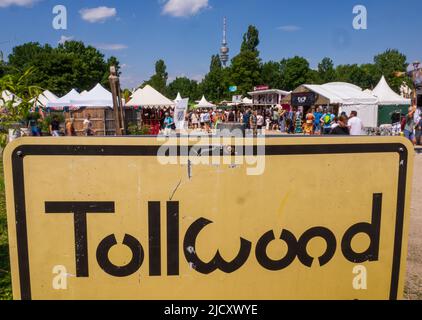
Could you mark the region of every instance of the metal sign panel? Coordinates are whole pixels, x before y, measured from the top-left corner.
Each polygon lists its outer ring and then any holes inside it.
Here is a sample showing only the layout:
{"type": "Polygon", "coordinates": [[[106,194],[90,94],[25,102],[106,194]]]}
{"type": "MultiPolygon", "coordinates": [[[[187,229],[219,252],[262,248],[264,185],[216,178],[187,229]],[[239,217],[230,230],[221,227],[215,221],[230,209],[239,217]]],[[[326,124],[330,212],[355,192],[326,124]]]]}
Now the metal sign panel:
{"type": "Polygon", "coordinates": [[[409,200],[413,158],[412,146],[402,138],[272,138],[252,140],[235,139],[220,141],[202,137],[198,140],[173,139],[161,141],[151,138],[91,138],[47,139],[22,138],[10,144],[4,154],[11,261],[14,297],[18,299],[145,299],[176,300],[205,299],[230,300],[257,299],[392,299],[403,298],[409,215],[409,200]]]}

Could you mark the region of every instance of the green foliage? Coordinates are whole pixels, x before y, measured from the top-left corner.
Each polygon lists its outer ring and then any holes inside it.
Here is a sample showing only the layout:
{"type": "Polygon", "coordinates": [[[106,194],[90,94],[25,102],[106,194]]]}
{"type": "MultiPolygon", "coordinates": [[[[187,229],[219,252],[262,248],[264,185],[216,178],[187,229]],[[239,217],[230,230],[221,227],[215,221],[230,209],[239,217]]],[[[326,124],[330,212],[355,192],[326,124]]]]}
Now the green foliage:
{"type": "MultiPolygon", "coordinates": [[[[395,73],[400,72],[406,72],[407,66],[407,57],[395,49],[389,49],[383,53],[375,56],[374,61],[376,67],[379,75],[384,75],[391,88],[397,92],[399,92],[401,85],[403,81],[403,78],[399,78],[395,76],[395,73]]],[[[404,80],[410,83],[408,78],[404,80]]]]}
{"type": "Polygon", "coordinates": [[[268,85],[271,88],[281,88],[282,86],[281,64],[277,62],[271,61],[267,62],[262,65],[262,75],[261,73],[262,80],[262,84],[268,85]]]}
{"type": "MultiPolygon", "coordinates": [[[[205,95],[208,100],[213,101],[220,101],[224,99],[225,93],[228,89],[225,85],[223,68],[220,59],[218,55],[213,55],[211,58],[210,69],[209,73],[205,77],[201,84],[200,89],[201,89],[201,93],[205,95]]],[[[201,94],[197,95],[197,99],[200,99],[200,95],[201,94]]]]}
{"type": "Polygon", "coordinates": [[[254,86],[258,85],[262,82],[261,77],[261,61],[259,57],[257,52],[251,51],[244,51],[232,59],[232,64],[230,70],[230,76],[229,78],[232,84],[238,86],[238,94],[245,95],[250,91],[252,91],[254,86]]]}
{"type": "Polygon", "coordinates": [[[158,60],[155,65],[155,74],[147,81],[141,86],[143,87],[149,85],[164,95],[166,95],[167,87],[167,83],[168,77],[167,68],[164,61],[162,60],[158,60]]]}
{"type": "Polygon", "coordinates": [[[297,56],[289,59],[283,59],[280,64],[281,64],[282,89],[286,90],[293,90],[299,86],[303,84],[309,83],[309,80],[312,79],[311,70],[309,66],[309,62],[304,58],[297,56]]]}
{"type": "Polygon", "coordinates": [[[319,63],[318,68],[318,79],[321,84],[335,81],[336,75],[333,61],[330,58],[326,57],[319,63]]]}
{"type": "Polygon", "coordinates": [[[259,32],[258,30],[255,26],[251,25],[248,28],[247,34],[246,32],[243,37],[243,41],[241,45],[241,52],[247,51],[251,51],[256,52],[258,56],[259,54],[259,50],[258,52],[257,48],[260,42],[259,37],[259,32]]]}
{"type": "Polygon", "coordinates": [[[109,66],[114,63],[119,69],[119,64],[116,58],[112,57],[106,61],[103,54],[95,48],[91,46],[85,46],[82,42],[72,41],[67,41],[56,48],[46,45],[43,46],[38,43],[28,43],[15,47],[9,57],[8,72],[12,74],[19,74],[24,70],[34,66],[38,71],[32,74],[30,80],[32,84],[49,90],[58,95],[64,95],[73,88],[81,90],[90,89],[97,83],[101,83],[108,86],[109,66]]]}
{"type": "Polygon", "coordinates": [[[174,81],[170,83],[167,89],[167,91],[169,98],[174,99],[177,97],[177,93],[181,92],[180,93],[182,97],[189,97],[191,100],[195,100],[199,99],[198,83],[195,81],[185,77],[179,77],[174,80],[174,81]]]}
{"type": "Polygon", "coordinates": [[[128,131],[129,135],[136,136],[149,135],[151,127],[147,125],[140,127],[136,124],[133,123],[128,126],[128,131]]]}
{"type": "Polygon", "coordinates": [[[9,74],[0,79],[0,92],[7,91],[13,94],[12,99],[5,99],[4,97],[0,97],[3,106],[3,110],[0,114],[1,127],[0,134],[0,142],[2,147],[4,147],[6,142],[9,129],[18,129],[21,127],[27,127],[27,123],[33,103],[32,100],[37,98],[42,92],[42,89],[37,86],[32,85],[30,80],[35,72],[36,74],[36,68],[31,67],[21,74],[9,74]]]}

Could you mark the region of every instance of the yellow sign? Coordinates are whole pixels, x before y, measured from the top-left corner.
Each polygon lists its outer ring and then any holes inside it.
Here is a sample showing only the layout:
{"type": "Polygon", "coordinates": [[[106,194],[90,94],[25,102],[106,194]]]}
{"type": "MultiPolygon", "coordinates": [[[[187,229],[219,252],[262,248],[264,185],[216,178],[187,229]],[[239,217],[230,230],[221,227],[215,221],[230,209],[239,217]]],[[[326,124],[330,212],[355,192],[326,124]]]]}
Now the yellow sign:
{"type": "Polygon", "coordinates": [[[412,146],[402,138],[270,138],[251,141],[209,139],[190,141],[175,138],[161,141],[151,138],[82,138],[56,139],[24,138],[10,144],[4,152],[10,247],[14,297],[18,299],[104,299],[187,300],[374,299],[402,299],[406,266],[410,186],[413,160],[412,146]]]}

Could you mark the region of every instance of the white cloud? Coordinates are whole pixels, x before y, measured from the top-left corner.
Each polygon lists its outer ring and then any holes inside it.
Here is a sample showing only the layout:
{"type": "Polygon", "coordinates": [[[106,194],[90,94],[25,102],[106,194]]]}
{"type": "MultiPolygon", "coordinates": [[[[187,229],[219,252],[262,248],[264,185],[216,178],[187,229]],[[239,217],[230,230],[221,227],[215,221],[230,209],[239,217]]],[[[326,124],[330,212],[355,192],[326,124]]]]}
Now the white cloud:
{"type": "Polygon", "coordinates": [[[67,41],[71,41],[74,40],[74,36],[68,36],[70,37],[62,35],[59,41],[58,42],[59,44],[63,44],[67,41]]]}
{"type": "Polygon", "coordinates": [[[107,20],[108,19],[115,17],[117,15],[117,11],[115,8],[111,8],[103,6],[95,8],[86,8],[79,11],[82,18],[82,19],[91,23],[103,22],[107,20]]]}
{"type": "Polygon", "coordinates": [[[286,32],[296,32],[301,30],[303,29],[299,26],[293,25],[288,25],[284,26],[281,26],[276,29],[286,32]]]}
{"type": "Polygon", "coordinates": [[[5,8],[5,7],[14,6],[29,7],[38,2],[41,0],[0,0],[0,7],[5,8]]]}
{"type": "Polygon", "coordinates": [[[117,51],[124,50],[128,48],[128,46],[123,44],[116,44],[106,43],[102,43],[100,44],[94,45],[96,48],[104,50],[113,51],[117,51]]]}
{"type": "Polygon", "coordinates": [[[163,14],[169,15],[175,17],[186,17],[193,16],[197,14],[203,10],[209,8],[209,0],[168,0],[165,4],[163,8],[163,14]]]}

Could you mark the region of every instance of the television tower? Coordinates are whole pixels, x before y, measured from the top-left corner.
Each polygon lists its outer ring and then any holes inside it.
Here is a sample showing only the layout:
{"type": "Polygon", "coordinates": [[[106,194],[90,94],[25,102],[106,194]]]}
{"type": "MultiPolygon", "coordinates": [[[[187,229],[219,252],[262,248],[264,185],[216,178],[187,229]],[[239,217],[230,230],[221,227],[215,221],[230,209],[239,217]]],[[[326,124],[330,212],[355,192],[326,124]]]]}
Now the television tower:
{"type": "Polygon", "coordinates": [[[226,67],[229,60],[229,49],[227,41],[227,26],[226,17],[224,17],[224,21],[223,38],[222,46],[220,50],[220,59],[224,67],[226,67]]]}

